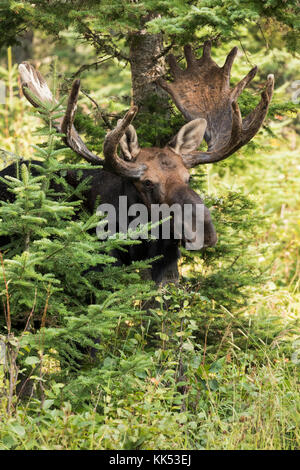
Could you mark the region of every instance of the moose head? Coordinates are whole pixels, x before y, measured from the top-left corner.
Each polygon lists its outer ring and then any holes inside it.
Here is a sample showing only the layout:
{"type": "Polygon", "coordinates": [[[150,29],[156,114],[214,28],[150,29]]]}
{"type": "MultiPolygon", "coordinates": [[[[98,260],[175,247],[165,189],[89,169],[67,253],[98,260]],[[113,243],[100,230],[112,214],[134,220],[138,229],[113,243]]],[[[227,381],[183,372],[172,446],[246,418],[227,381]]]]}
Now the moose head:
{"type": "MultiPolygon", "coordinates": [[[[191,226],[183,229],[184,234],[190,234],[195,231],[196,223],[196,205],[203,205],[203,201],[196,192],[189,187],[190,174],[185,163],[185,156],[198,148],[202,140],[206,127],[206,120],[201,118],[196,119],[184,125],[168,145],[163,148],[140,148],[136,132],[131,122],[137,111],[137,107],[132,107],[123,119],[119,121],[117,127],[107,135],[104,144],[105,168],[106,168],[132,180],[146,206],[150,209],[153,204],[166,204],[170,207],[177,203],[184,210],[185,204],[192,205],[192,217],[190,221],[191,226]],[[117,151],[119,145],[123,158],[119,157],[117,151]]],[[[218,239],[208,210],[204,205],[204,228],[204,246],[213,246],[218,239]]]]}
{"type": "MultiPolygon", "coordinates": [[[[178,108],[188,122],[179,131],[164,148],[140,148],[136,132],[132,124],[138,109],[133,105],[128,112],[106,136],[103,147],[104,161],[90,151],[82,141],[73,124],[81,81],[75,80],[72,86],[64,116],[58,119],[55,124],[58,132],[63,133],[65,143],[91,164],[102,164],[105,170],[131,181],[148,208],[153,204],[166,204],[170,206],[175,203],[181,205],[190,204],[193,208],[192,226],[194,222],[194,209],[203,202],[197,193],[189,187],[189,170],[196,165],[216,162],[225,159],[252,139],[259,129],[266,115],[273,91],[274,77],[269,75],[259,103],[246,117],[242,118],[237,100],[242,91],[254,77],[257,71],[256,66],[234,87],[230,88],[230,75],[237,48],[233,49],[228,55],[223,66],[219,67],[211,57],[211,41],[204,43],[202,57],[197,60],[189,44],[184,49],[187,65],[184,71],[178,64],[174,56],[170,54],[168,61],[174,82],[168,82],[161,78],[156,83],[167,91],[178,108]],[[204,137],[207,144],[207,151],[197,151],[204,137]]],[[[55,100],[41,74],[29,63],[25,62],[19,66],[23,93],[34,106],[39,107],[42,102],[54,103],[55,100]]],[[[204,205],[204,246],[213,246],[218,239],[208,210],[204,205]]]]}

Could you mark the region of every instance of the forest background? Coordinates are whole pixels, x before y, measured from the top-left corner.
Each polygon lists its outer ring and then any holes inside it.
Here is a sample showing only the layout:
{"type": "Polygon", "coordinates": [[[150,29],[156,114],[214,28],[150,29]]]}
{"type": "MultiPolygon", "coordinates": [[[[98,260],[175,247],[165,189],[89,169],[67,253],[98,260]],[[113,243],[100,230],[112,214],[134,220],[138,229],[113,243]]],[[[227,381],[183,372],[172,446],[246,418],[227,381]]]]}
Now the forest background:
{"type": "MultiPolygon", "coordinates": [[[[0,449],[299,449],[299,375],[300,353],[299,320],[300,223],[299,98],[299,2],[290,1],[197,0],[168,2],[164,0],[80,2],[43,0],[32,2],[0,1],[0,164],[3,169],[18,158],[43,160],[48,183],[55,168],[63,173],[68,166],[84,167],[78,156],[63,148],[60,140],[32,109],[21,94],[17,64],[27,59],[38,68],[61,98],[67,93],[74,78],[81,77],[82,87],[75,124],[90,149],[101,155],[104,136],[135,100],[141,109],[134,122],[141,146],[162,145],[184,124],[182,116],[153,82],[156,73],[168,73],[165,57],[171,50],[185,66],[181,47],[189,41],[199,55],[204,40],[213,39],[213,57],[220,66],[231,48],[238,45],[240,51],[233,67],[232,84],[238,82],[255,64],[260,68],[257,77],[238,100],[243,116],[258,102],[267,74],[275,74],[275,92],[265,123],[256,138],[225,161],[193,170],[193,187],[204,196],[220,236],[217,246],[198,253],[183,252],[180,266],[181,282],[158,290],[152,283],[141,281],[139,274],[147,262],[124,268],[112,266],[110,241],[100,244],[89,230],[97,223],[83,212],[75,223],[72,216],[77,207],[66,184],[62,198],[55,199],[48,186],[21,165],[18,178],[8,182],[17,196],[15,202],[0,205],[0,235],[13,238],[9,245],[1,247],[0,291],[1,302],[0,423],[0,449]],[[97,261],[105,266],[102,275],[82,274],[97,261]],[[86,354],[98,337],[97,354],[86,354]],[[29,232],[30,243],[24,243],[29,232]]],[[[56,111],[48,109],[50,121],[56,111]]]]}

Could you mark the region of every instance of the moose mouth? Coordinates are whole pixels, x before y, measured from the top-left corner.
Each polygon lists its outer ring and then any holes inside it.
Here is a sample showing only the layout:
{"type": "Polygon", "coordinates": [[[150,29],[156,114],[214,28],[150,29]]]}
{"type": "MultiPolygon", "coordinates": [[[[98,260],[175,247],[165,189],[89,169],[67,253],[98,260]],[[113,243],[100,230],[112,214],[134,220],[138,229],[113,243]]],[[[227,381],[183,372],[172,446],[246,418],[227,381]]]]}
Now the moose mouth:
{"type": "MultiPolygon", "coordinates": [[[[198,249],[212,247],[216,245],[217,241],[217,236],[206,238],[204,233],[204,240],[203,244],[200,248],[196,248],[198,249]]],[[[194,237],[190,238],[184,237],[182,240],[183,247],[186,248],[190,246],[196,246],[197,242],[197,236],[195,235],[194,237]]]]}
{"type": "Polygon", "coordinates": [[[189,230],[188,232],[184,232],[182,238],[182,244],[185,249],[192,250],[199,250],[205,247],[204,238],[204,228],[201,229],[199,234],[199,232],[192,232],[189,230]]]}
{"type": "Polygon", "coordinates": [[[193,250],[199,250],[206,247],[214,246],[217,242],[217,235],[214,227],[209,209],[205,205],[203,201],[197,193],[188,186],[182,186],[174,191],[171,204],[178,204],[182,210],[182,218],[176,221],[176,216],[174,219],[174,232],[178,238],[180,238],[184,247],[193,250]]]}

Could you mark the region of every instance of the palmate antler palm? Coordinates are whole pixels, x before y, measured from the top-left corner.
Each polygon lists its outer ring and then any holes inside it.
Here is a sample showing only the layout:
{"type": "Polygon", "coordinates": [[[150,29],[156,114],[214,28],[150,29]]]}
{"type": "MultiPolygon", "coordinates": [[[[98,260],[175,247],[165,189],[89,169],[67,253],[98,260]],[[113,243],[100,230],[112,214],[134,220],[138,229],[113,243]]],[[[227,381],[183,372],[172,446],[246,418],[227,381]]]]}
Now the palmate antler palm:
{"type": "Polygon", "coordinates": [[[208,147],[207,152],[195,152],[185,156],[185,166],[192,167],[199,164],[212,163],[225,159],[251,140],[258,131],[262,124],[267,113],[274,87],[274,75],[269,75],[259,103],[246,117],[242,119],[237,100],[244,89],[254,77],[257,71],[257,67],[252,68],[248,74],[234,87],[230,88],[230,75],[232,66],[238,50],[235,46],[227,56],[223,66],[219,67],[211,57],[211,41],[206,41],[203,47],[203,53],[200,59],[196,58],[190,45],[186,45],[184,49],[187,65],[186,70],[182,70],[173,54],[168,56],[168,61],[174,81],[168,82],[161,78],[157,83],[168,92],[177,107],[188,121],[198,118],[204,118],[207,122],[205,137],[208,147]]]}

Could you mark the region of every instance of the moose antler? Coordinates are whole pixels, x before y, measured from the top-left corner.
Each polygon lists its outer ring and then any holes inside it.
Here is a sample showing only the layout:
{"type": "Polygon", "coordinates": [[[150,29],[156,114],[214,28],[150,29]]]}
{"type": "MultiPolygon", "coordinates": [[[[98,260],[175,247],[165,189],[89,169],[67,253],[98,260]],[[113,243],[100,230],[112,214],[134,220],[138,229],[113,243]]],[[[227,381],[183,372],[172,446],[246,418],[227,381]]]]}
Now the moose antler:
{"type": "MultiPolygon", "coordinates": [[[[115,129],[107,134],[104,144],[104,148],[105,164],[106,168],[126,177],[134,179],[138,179],[144,170],[144,166],[138,165],[133,162],[126,162],[117,155],[117,148],[130,125],[137,112],[137,107],[132,107],[124,117],[123,119],[119,120],[115,129]]],[[[64,116],[56,119],[54,125],[58,132],[65,134],[64,141],[73,151],[81,156],[90,163],[95,164],[104,164],[103,160],[88,149],[78,134],[73,124],[75,115],[80,87],[80,80],[76,79],[73,83],[68,99],[67,106],[64,116]]],[[[53,96],[45,80],[40,73],[29,62],[24,62],[19,65],[19,69],[23,93],[29,102],[35,107],[39,107],[44,103],[59,104],[53,96]]]]}
{"type": "Polygon", "coordinates": [[[252,139],[259,129],[264,121],[273,92],[274,86],[274,75],[269,75],[259,103],[249,115],[242,119],[237,100],[244,89],[254,77],[257,71],[257,67],[252,68],[249,72],[234,88],[230,88],[230,72],[238,50],[235,46],[226,58],[223,68],[218,66],[211,57],[211,41],[205,41],[203,48],[203,54],[200,60],[196,58],[190,45],[183,47],[188,67],[183,71],[172,54],[168,56],[168,61],[174,80],[171,84],[161,78],[156,82],[169,93],[177,107],[188,121],[201,117],[207,121],[207,126],[204,138],[208,145],[208,150],[204,152],[194,152],[184,158],[187,168],[200,164],[217,162],[226,158],[252,139]]]}
{"type": "Polygon", "coordinates": [[[129,127],[136,114],[138,109],[136,106],[132,106],[126,114],[123,119],[119,120],[117,125],[115,129],[111,131],[107,134],[104,142],[103,151],[105,158],[107,168],[112,170],[126,177],[133,179],[139,179],[142,175],[146,167],[142,164],[137,164],[133,162],[124,160],[119,157],[117,153],[117,148],[129,127]]]}
{"type": "MultiPolygon", "coordinates": [[[[55,122],[55,127],[58,132],[65,134],[64,142],[76,153],[92,164],[102,164],[103,160],[88,149],[78,134],[73,124],[76,110],[78,97],[80,86],[80,80],[75,80],[68,98],[67,108],[65,114],[62,118],[57,118],[55,122]]],[[[27,62],[24,62],[19,65],[19,70],[23,92],[28,101],[35,107],[39,108],[44,103],[53,104],[57,104],[57,100],[53,96],[45,80],[42,76],[39,71],[35,69],[32,65],[27,62]]]]}

